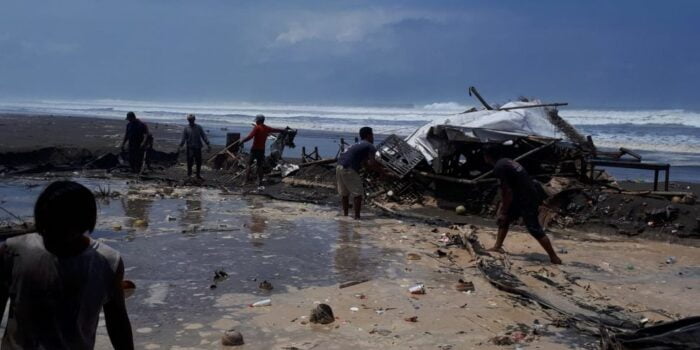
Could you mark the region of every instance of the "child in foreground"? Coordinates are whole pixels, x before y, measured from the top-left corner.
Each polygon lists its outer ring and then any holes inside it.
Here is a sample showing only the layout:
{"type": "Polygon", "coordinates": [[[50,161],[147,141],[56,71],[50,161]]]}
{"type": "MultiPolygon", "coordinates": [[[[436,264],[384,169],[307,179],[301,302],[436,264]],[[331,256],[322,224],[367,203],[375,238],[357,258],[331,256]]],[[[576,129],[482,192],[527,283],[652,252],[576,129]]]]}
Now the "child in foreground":
{"type": "Polygon", "coordinates": [[[107,329],[113,347],[118,350],[134,348],[130,322],[127,314],[122,286],[124,265],[118,252],[104,244],[88,237],[95,227],[97,214],[96,203],[92,192],[82,185],[69,181],[58,181],[49,185],[40,195],[35,205],[34,214],[37,232],[8,239],[0,248],[0,315],[3,314],[8,298],[10,302],[9,315],[1,349],[94,349],[96,332],[100,311],[103,310],[107,329]]]}

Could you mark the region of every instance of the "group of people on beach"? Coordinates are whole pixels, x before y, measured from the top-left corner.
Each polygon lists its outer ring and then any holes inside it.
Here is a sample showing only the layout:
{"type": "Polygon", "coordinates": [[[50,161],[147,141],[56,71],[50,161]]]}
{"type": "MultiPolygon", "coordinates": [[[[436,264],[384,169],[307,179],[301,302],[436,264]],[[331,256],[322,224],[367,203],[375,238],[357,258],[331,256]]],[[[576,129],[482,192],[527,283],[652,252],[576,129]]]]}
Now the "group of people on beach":
{"type": "MultiPolygon", "coordinates": [[[[36,232],[8,239],[0,247],[0,316],[9,300],[9,316],[1,349],[94,349],[99,315],[103,310],[105,324],[113,347],[118,350],[134,348],[132,331],[124,300],[124,264],[118,252],[105,244],[89,237],[97,223],[97,205],[92,191],[80,184],[70,181],[58,181],[49,185],[38,197],[34,209],[36,232]]],[[[500,180],[502,201],[497,221],[498,231],[496,242],[490,251],[501,251],[511,223],[522,217],[529,232],[545,250],[554,264],[561,263],[538,220],[537,211],[543,196],[523,167],[515,161],[501,156],[498,146],[483,147],[484,160],[494,166],[494,174],[500,180]]],[[[337,159],[336,173],[337,189],[341,198],[342,214],[347,217],[352,206],[354,219],[360,219],[364,190],[360,173],[362,168],[387,176],[391,174],[375,160],[374,134],[370,127],[362,127],[359,132],[360,141],[344,150],[337,159]]],[[[122,148],[128,143],[128,156],[134,172],[139,172],[146,161],[143,157],[154,141],[145,123],[129,112],[127,129],[122,148]]],[[[195,115],[187,115],[188,124],[184,129],[178,150],[186,146],[188,175],[192,176],[192,166],[196,164],[196,176],[201,178],[202,148],[204,143],[210,151],[211,145],[203,128],[195,122],[195,115]]],[[[256,126],[242,142],[254,140],[249,165],[256,161],[260,168],[265,156],[265,142],[269,134],[283,131],[264,125],[264,116],[260,115],[255,118],[256,126]]],[[[257,176],[262,180],[262,171],[257,176]]]]}
{"type": "MultiPolygon", "coordinates": [[[[132,173],[141,173],[145,167],[150,167],[150,154],[153,149],[153,137],[145,123],[136,117],[135,112],[128,112],[126,119],[128,121],[125,134],[121,146],[122,153],[126,153],[132,173]],[[125,145],[128,144],[128,151],[125,145]]],[[[197,180],[204,180],[201,176],[202,158],[202,149],[205,144],[211,153],[211,144],[203,127],[196,123],[196,115],[188,114],[186,118],[188,123],[185,127],[177,151],[178,155],[185,147],[187,166],[187,176],[192,177],[194,167],[197,180]]],[[[285,130],[270,127],[265,124],[265,116],[260,114],[255,117],[255,124],[248,136],[238,142],[243,144],[252,139],[253,143],[251,147],[246,179],[250,180],[252,166],[255,162],[257,168],[258,185],[262,185],[263,177],[263,165],[265,161],[265,146],[269,135],[273,133],[280,133],[285,130]]]]}

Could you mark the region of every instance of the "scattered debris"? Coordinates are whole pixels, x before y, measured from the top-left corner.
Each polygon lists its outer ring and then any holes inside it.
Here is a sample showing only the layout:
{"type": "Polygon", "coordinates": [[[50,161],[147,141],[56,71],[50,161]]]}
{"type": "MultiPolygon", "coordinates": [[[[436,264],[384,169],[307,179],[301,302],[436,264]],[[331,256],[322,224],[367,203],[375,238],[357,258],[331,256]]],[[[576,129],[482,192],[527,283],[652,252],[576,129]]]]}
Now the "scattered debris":
{"type": "Polygon", "coordinates": [[[418,284],[413,286],[412,285],[409,289],[409,292],[412,294],[426,294],[426,292],[425,288],[423,284],[418,284]]]}
{"type": "Polygon", "coordinates": [[[265,299],[261,300],[249,305],[251,307],[259,307],[270,306],[272,302],[271,299],[265,299]]]}
{"type": "Polygon", "coordinates": [[[392,333],[390,330],[384,329],[380,329],[374,328],[368,333],[371,334],[378,334],[383,336],[387,336],[391,334],[392,333]]]}
{"type": "Polygon", "coordinates": [[[334,322],[335,318],[332,309],[329,305],[323,303],[316,306],[312,311],[309,320],[311,323],[324,324],[328,324],[334,322]]]}
{"type": "Polygon", "coordinates": [[[272,284],[266,280],[265,280],[261,282],[258,287],[263,290],[269,291],[273,289],[274,288],[272,284]]]}
{"type": "Polygon", "coordinates": [[[700,317],[695,316],[652,326],[633,332],[616,332],[608,328],[600,327],[601,339],[600,345],[602,350],[634,349],[647,350],[658,349],[696,349],[700,348],[700,317]]]}
{"type": "Polygon", "coordinates": [[[346,282],[339,285],[339,289],[341,289],[364,283],[369,281],[369,279],[362,279],[364,280],[352,281],[346,282]]]}
{"type": "Polygon", "coordinates": [[[230,329],[225,332],[221,339],[221,344],[224,346],[237,346],[244,345],[244,342],[242,334],[234,329],[230,329]]]}
{"type": "Polygon", "coordinates": [[[407,259],[410,260],[421,260],[421,256],[419,254],[413,253],[408,253],[407,255],[407,259]]]}
{"type": "Polygon", "coordinates": [[[404,319],[405,321],[414,323],[419,321],[417,316],[410,316],[412,317],[408,317],[404,319]]]}
{"type": "Polygon", "coordinates": [[[458,291],[463,292],[473,292],[475,291],[475,287],[472,281],[465,281],[461,279],[460,279],[454,288],[458,291]]]}

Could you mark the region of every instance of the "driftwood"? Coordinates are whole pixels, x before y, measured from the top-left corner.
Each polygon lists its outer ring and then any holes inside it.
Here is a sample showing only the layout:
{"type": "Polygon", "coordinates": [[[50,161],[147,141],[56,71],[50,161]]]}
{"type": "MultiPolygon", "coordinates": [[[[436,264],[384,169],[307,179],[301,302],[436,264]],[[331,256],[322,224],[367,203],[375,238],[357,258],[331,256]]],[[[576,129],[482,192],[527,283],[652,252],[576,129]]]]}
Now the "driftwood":
{"type": "Polygon", "coordinates": [[[287,177],[282,179],[282,182],[293,186],[308,187],[312,187],[330,189],[335,190],[337,186],[328,184],[312,181],[301,179],[296,179],[287,177]]]}
{"type": "Polygon", "coordinates": [[[573,302],[569,305],[564,305],[550,301],[530,290],[518,277],[511,273],[505,264],[494,257],[483,248],[475,234],[472,234],[463,242],[471,247],[467,249],[477,261],[477,268],[485,279],[495,287],[505,292],[517,295],[540,305],[545,308],[553,310],[566,317],[577,322],[582,329],[596,335],[600,334],[599,326],[618,331],[631,331],[639,329],[641,325],[632,318],[621,318],[596,312],[594,307],[587,305],[586,309],[578,306],[573,302]]]}

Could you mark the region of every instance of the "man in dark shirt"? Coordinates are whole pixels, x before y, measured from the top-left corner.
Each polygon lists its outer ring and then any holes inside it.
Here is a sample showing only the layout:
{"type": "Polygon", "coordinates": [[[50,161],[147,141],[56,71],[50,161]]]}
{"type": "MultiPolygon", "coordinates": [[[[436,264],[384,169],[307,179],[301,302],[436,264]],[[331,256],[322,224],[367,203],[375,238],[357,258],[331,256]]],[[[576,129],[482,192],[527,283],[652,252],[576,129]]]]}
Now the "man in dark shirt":
{"type": "Polygon", "coordinates": [[[178,153],[186,143],[187,159],[187,167],[188,177],[192,177],[192,170],[193,164],[196,164],[196,175],[197,179],[202,180],[201,174],[202,156],[202,140],[207,146],[209,151],[211,151],[211,147],[205,131],[201,126],[195,123],[196,118],[194,114],[189,114],[187,117],[188,125],[184,128],[181,142],[178,148],[178,153]]]}
{"type": "Polygon", "coordinates": [[[134,112],[128,112],[126,118],[128,122],[125,135],[121,147],[122,152],[125,152],[125,145],[128,141],[128,158],[132,172],[136,173],[140,173],[146,150],[147,144],[150,140],[152,143],[152,138],[149,132],[147,125],[137,118],[134,112]]]}
{"type": "Polygon", "coordinates": [[[270,133],[282,133],[284,130],[273,128],[265,125],[265,119],[264,115],[260,114],[255,117],[255,125],[247,137],[241,141],[242,144],[252,139],[253,139],[253,144],[250,151],[250,157],[248,163],[248,168],[246,172],[246,182],[250,182],[251,171],[251,167],[254,161],[257,163],[258,186],[262,186],[264,169],[266,141],[270,133]]]}
{"type": "Polygon", "coordinates": [[[374,140],[372,128],[367,127],[362,127],[359,132],[361,141],[351,146],[339,155],[336,171],[337,184],[342,206],[344,216],[348,216],[349,208],[349,199],[351,195],[353,199],[354,218],[359,220],[364,191],[361,178],[359,174],[360,168],[364,166],[380,170],[379,165],[375,160],[375,154],[377,150],[373,144],[374,140]]]}
{"type": "Polygon", "coordinates": [[[502,246],[508,232],[510,224],[520,217],[522,217],[528,232],[537,240],[547,253],[552,264],[561,264],[562,262],[555,252],[550,241],[546,235],[538,220],[538,210],[544,196],[541,190],[537,188],[537,184],[531,179],[527,172],[520,164],[513,160],[501,157],[497,146],[488,146],[483,148],[484,160],[488,163],[494,165],[494,173],[500,181],[502,200],[497,222],[498,226],[498,234],[496,242],[491,251],[502,251],[502,246]]]}

